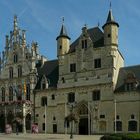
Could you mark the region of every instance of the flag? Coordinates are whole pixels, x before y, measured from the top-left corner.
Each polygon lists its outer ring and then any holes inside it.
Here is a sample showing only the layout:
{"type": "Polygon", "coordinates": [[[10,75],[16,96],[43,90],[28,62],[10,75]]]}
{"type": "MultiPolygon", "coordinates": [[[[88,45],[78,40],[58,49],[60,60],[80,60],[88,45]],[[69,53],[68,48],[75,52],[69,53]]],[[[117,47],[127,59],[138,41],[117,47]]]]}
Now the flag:
{"type": "Polygon", "coordinates": [[[23,89],[24,94],[25,96],[27,91],[26,90],[26,82],[24,82],[23,89]]]}

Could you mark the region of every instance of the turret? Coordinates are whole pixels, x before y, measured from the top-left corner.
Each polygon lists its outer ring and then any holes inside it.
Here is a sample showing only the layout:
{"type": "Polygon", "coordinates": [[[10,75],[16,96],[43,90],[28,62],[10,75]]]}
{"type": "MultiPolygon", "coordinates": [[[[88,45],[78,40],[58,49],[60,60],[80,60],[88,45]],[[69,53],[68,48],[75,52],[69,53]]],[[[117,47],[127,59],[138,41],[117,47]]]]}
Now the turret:
{"type": "Polygon", "coordinates": [[[63,21],[60,33],[60,35],[56,38],[57,42],[57,56],[66,55],[64,54],[68,53],[70,44],[69,43],[70,38],[67,34],[66,27],[65,29],[64,23],[64,19],[63,17],[63,21]]]}
{"type": "Polygon", "coordinates": [[[118,46],[118,30],[119,24],[115,21],[112,13],[112,9],[110,8],[106,22],[103,26],[102,29],[103,27],[104,33],[104,45],[107,46],[113,45],[118,46]]]}

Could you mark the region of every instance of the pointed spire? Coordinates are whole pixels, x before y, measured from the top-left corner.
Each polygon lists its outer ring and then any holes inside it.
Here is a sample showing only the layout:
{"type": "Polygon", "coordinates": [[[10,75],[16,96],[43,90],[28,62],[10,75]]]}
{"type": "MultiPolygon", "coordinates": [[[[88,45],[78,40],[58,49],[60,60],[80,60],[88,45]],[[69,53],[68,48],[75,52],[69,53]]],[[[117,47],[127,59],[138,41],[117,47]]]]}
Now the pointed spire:
{"type": "Polygon", "coordinates": [[[18,16],[14,15],[14,31],[18,29],[17,17],[18,16]]]}
{"type": "Polygon", "coordinates": [[[22,31],[22,46],[23,44],[25,48],[26,45],[26,37],[25,32],[27,31],[23,30],[22,31]]]}
{"type": "Polygon", "coordinates": [[[115,21],[112,11],[112,5],[110,0],[110,8],[106,22],[103,26],[102,28],[104,28],[106,25],[111,24],[116,24],[119,28],[119,24],[115,21]]]}
{"type": "Polygon", "coordinates": [[[65,26],[64,25],[64,17],[62,17],[62,26],[60,31],[60,35],[56,38],[57,41],[60,37],[64,37],[69,39],[71,38],[67,35],[67,31],[65,26]]]}

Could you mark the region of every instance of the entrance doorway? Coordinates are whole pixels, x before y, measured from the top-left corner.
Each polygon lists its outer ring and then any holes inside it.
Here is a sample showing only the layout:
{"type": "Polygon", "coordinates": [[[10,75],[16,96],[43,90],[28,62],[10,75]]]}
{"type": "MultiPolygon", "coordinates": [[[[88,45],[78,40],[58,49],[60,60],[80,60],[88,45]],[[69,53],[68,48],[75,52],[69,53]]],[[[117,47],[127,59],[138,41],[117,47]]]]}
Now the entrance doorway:
{"type": "Polygon", "coordinates": [[[27,114],[26,119],[26,130],[31,130],[31,114],[27,114]]]}
{"type": "Polygon", "coordinates": [[[81,118],[79,124],[79,134],[84,135],[88,135],[88,118],[81,118]]]}
{"type": "Polygon", "coordinates": [[[1,114],[0,117],[0,132],[3,132],[1,133],[5,132],[5,118],[4,114],[1,114]]]}
{"type": "Polygon", "coordinates": [[[53,133],[57,133],[57,124],[53,124],[53,133]]]}

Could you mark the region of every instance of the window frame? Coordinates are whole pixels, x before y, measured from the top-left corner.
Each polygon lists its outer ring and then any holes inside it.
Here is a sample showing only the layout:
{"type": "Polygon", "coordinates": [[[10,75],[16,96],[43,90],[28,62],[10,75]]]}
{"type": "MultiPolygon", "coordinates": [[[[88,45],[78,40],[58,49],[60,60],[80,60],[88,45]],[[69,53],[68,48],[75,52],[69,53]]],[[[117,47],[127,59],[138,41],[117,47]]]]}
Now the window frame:
{"type": "Polygon", "coordinates": [[[76,63],[71,63],[70,66],[70,72],[76,72],[76,63]]]}
{"type": "Polygon", "coordinates": [[[101,68],[101,58],[97,58],[95,59],[94,60],[94,68],[101,68]]]}
{"type": "Polygon", "coordinates": [[[99,101],[101,98],[101,91],[99,90],[94,90],[92,93],[92,100],[95,101],[99,101]]]}
{"type": "Polygon", "coordinates": [[[69,94],[68,92],[68,98],[67,96],[68,100],[67,98],[68,102],[69,103],[74,103],[75,101],[75,93],[74,92],[70,92],[69,94]]]}

